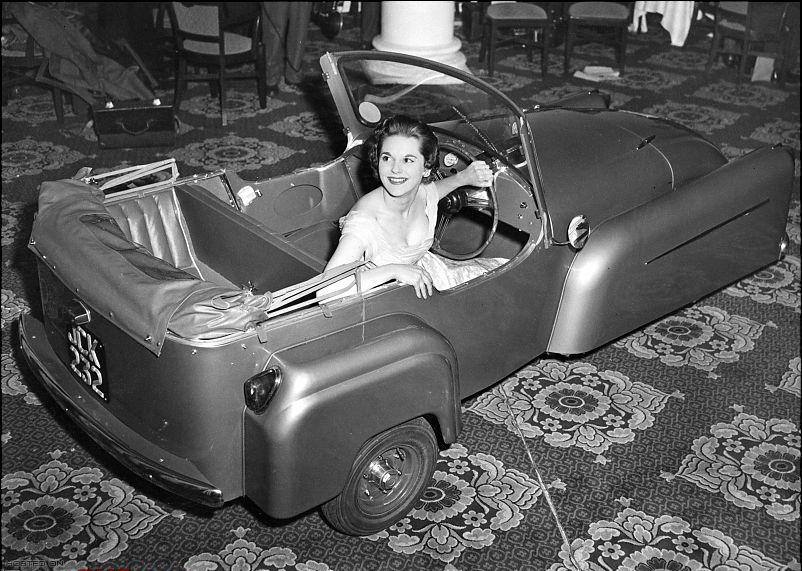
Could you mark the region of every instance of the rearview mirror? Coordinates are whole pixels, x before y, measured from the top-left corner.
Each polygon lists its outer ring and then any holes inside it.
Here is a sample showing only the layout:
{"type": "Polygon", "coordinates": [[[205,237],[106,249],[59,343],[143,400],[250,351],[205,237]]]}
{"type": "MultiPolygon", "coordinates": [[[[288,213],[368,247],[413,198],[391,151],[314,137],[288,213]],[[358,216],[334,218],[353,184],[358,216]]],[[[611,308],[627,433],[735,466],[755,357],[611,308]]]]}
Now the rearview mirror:
{"type": "Polygon", "coordinates": [[[568,242],[573,249],[578,250],[583,248],[587,240],[589,233],[589,223],[585,215],[576,215],[571,221],[568,226],[567,233],[568,242]]]}

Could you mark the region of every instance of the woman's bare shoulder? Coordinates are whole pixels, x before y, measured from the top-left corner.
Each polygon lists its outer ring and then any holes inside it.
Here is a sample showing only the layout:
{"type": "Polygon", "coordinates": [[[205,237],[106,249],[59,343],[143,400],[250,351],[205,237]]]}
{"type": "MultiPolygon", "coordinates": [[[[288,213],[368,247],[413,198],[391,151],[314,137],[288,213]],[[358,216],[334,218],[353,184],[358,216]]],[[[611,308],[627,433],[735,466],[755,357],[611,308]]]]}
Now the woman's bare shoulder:
{"type": "Polygon", "coordinates": [[[352,208],[351,212],[357,211],[363,214],[368,214],[375,215],[380,212],[382,205],[380,202],[381,196],[381,187],[378,187],[361,197],[352,208]]]}

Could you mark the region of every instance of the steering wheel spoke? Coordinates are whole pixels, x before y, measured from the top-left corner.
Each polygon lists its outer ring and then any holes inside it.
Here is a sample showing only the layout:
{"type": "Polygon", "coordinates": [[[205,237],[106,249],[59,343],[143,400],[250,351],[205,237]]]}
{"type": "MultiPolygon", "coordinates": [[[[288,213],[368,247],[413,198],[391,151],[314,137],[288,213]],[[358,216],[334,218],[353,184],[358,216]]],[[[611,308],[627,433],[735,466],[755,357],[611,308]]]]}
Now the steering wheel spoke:
{"type": "Polygon", "coordinates": [[[455,190],[441,200],[438,209],[438,218],[435,229],[432,251],[447,258],[455,260],[466,260],[479,256],[489,245],[495,235],[498,224],[498,205],[493,185],[486,187],[463,187],[455,190]],[[473,251],[465,253],[457,253],[445,250],[441,244],[446,231],[454,216],[464,209],[471,209],[483,212],[492,216],[492,221],[488,233],[482,244],[473,251]]]}
{"type": "Polygon", "coordinates": [[[472,188],[466,192],[466,202],[465,207],[480,210],[486,210],[488,211],[494,208],[493,196],[491,196],[492,191],[487,187],[483,187],[481,188],[472,188]]]}
{"type": "Polygon", "coordinates": [[[447,212],[441,212],[438,216],[434,233],[434,237],[432,249],[436,251],[441,249],[440,243],[453,216],[447,212]]]}

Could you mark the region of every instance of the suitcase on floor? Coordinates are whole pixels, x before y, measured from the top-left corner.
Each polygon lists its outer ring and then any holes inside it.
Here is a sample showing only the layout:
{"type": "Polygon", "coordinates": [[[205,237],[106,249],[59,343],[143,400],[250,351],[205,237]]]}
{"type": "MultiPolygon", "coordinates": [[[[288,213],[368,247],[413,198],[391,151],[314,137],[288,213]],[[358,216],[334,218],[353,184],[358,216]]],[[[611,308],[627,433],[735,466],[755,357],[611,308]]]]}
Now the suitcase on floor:
{"type": "Polygon", "coordinates": [[[155,105],[151,102],[145,101],[128,101],[116,103],[113,108],[109,108],[98,106],[93,107],[94,128],[101,148],[118,148],[141,147],[170,146],[174,144],[176,131],[176,122],[173,105],[155,105]]]}

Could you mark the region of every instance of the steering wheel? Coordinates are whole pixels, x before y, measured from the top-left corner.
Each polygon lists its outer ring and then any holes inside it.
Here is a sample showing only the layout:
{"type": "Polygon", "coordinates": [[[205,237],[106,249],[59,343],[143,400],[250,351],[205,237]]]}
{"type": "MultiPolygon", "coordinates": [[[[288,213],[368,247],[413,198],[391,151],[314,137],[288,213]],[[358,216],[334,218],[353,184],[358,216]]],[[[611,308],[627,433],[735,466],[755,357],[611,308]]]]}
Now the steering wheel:
{"type": "Polygon", "coordinates": [[[497,199],[495,191],[494,184],[486,187],[478,187],[468,186],[459,188],[446,195],[438,204],[438,217],[434,233],[434,238],[431,251],[444,257],[454,260],[467,260],[478,256],[488,247],[496,232],[499,220],[497,199]],[[454,215],[466,208],[482,211],[489,211],[492,217],[491,226],[487,236],[481,245],[473,251],[468,253],[455,253],[444,250],[441,245],[441,241],[454,215]]]}

